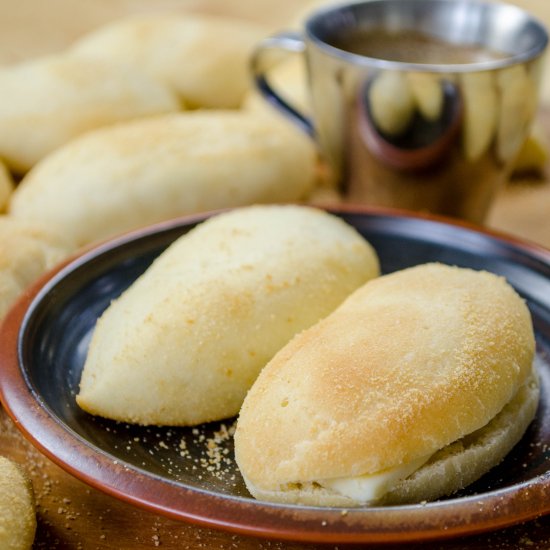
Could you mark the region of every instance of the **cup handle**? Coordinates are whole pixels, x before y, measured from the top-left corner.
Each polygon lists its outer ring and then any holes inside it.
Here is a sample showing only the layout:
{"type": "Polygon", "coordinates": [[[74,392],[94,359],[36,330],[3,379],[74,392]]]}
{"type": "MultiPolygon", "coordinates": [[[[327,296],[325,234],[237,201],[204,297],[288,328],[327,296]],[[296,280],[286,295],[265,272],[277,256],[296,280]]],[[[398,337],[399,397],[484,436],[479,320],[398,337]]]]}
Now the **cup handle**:
{"type": "Polygon", "coordinates": [[[292,53],[304,53],[306,45],[304,40],[300,33],[290,31],[280,33],[262,40],[258,45],[253,53],[251,60],[251,69],[255,84],[258,91],[268,102],[288,117],[304,131],[313,138],[315,133],[313,124],[311,119],[281,97],[271,85],[266,75],[269,68],[273,66],[274,62],[274,54],[279,54],[279,61],[281,52],[292,53]]]}

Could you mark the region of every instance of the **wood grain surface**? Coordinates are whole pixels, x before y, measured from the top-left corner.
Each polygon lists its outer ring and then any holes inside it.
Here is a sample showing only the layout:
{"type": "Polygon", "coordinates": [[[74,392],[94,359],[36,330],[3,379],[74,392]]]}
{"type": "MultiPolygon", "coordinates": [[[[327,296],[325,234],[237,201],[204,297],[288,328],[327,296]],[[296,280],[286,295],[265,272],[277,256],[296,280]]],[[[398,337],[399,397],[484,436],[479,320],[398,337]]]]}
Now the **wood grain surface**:
{"type": "MultiPolygon", "coordinates": [[[[32,479],[38,503],[38,530],[34,548],[83,550],[104,549],[235,549],[257,549],[304,550],[320,546],[257,539],[203,528],[170,520],[122,503],[89,487],[66,473],[43,456],[26,441],[4,411],[0,409],[0,454],[11,458],[21,464],[32,479]]],[[[263,22],[270,31],[283,27],[306,0],[72,0],[1,0],[0,5],[0,63],[6,63],[61,50],[84,32],[123,14],[152,11],[194,11],[235,15],[263,22]]],[[[547,166],[544,175],[515,179],[499,195],[488,221],[489,226],[550,248],[550,171],[547,166]]],[[[481,550],[550,549],[550,516],[515,527],[471,538],[428,544],[408,544],[407,549],[446,550],[470,549],[481,550]]],[[[546,22],[550,24],[550,3],[543,0],[516,0],[517,4],[527,8],[546,22]]],[[[550,97],[548,72],[543,88],[543,106],[539,115],[550,140],[550,97]]],[[[387,549],[404,547],[383,546],[387,549]]]]}

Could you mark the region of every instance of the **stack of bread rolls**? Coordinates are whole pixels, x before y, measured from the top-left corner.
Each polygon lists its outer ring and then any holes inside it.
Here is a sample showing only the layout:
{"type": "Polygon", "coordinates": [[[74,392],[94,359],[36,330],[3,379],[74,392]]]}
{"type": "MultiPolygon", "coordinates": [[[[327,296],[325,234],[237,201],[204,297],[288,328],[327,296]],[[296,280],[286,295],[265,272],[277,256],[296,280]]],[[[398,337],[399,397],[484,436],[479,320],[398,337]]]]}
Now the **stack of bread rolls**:
{"type": "Polygon", "coordinates": [[[56,262],[82,246],[149,224],[195,212],[260,203],[307,201],[317,178],[317,157],[313,142],[290,125],[274,121],[240,108],[252,84],[248,72],[248,60],[254,47],[268,32],[262,25],[244,19],[198,14],[145,14],[119,19],[78,38],[67,50],[0,67],[0,124],[4,130],[0,138],[0,211],[10,229],[10,238],[3,236],[2,246],[7,249],[0,271],[0,300],[2,316],[22,288],[55,263],[38,258],[47,255],[52,242],[33,236],[37,247],[41,241],[45,250],[31,252],[25,260],[30,266],[21,277],[17,264],[29,248],[18,243],[27,240],[27,225],[71,239],[56,262]]]}
{"type": "MultiPolygon", "coordinates": [[[[247,68],[254,46],[275,28],[243,18],[181,12],[175,13],[139,13],[110,22],[76,39],[61,52],[0,67],[0,159],[17,179],[16,187],[0,164],[0,211],[26,222],[42,224],[74,238],[77,247],[155,222],[194,212],[259,203],[340,200],[335,191],[318,185],[327,181],[313,142],[280,116],[257,95],[247,68]]],[[[303,63],[296,57],[273,67],[273,81],[300,109],[309,110],[303,63]]],[[[525,170],[545,162],[545,147],[537,132],[524,148],[517,165],[525,170]]],[[[324,0],[297,3],[291,17],[277,24],[282,28],[300,28],[308,12],[328,2],[324,0]]]]}

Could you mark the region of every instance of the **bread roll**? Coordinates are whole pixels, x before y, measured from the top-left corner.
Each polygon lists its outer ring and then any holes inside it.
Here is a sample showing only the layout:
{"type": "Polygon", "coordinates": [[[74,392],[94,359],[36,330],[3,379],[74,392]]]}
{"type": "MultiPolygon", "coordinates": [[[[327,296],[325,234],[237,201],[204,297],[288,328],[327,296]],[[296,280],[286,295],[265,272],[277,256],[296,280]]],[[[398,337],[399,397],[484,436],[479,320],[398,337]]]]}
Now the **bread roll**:
{"type": "Polygon", "coordinates": [[[239,106],[246,92],[251,86],[248,64],[253,47],[267,34],[262,27],[251,22],[234,18],[202,15],[158,15],[148,14],[123,19],[102,27],[80,39],[72,48],[73,53],[112,59],[129,64],[170,85],[179,95],[185,103],[194,108],[234,108],[239,106]]]}
{"type": "Polygon", "coordinates": [[[4,457],[0,457],[0,549],[5,550],[31,550],[36,530],[35,502],[31,482],[16,464],[4,457]]]}
{"type": "Polygon", "coordinates": [[[431,499],[456,491],[477,478],[499,461],[520,438],[535,414],[539,393],[537,377],[533,375],[534,339],[529,311],[523,301],[503,279],[492,274],[438,264],[426,264],[372,280],[355,292],[333,313],[292,340],[265,367],[245,399],[236,427],[235,448],[237,463],[252,495],[269,500],[324,505],[358,506],[381,502],[387,495],[390,502],[431,499]],[[432,469],[428,475],[421,475],[422,466],[432,469]],[[373,479],[381,484],[373,489],[373,479]],[[415,483],[402,484],[416,477],[415,483]]]}
{"type": "Polygon", "coordinates": [[[132,68],[102,59],[79,58],[57,55],[26,62],[0,69],[0,155],[12,170],[21,173],[26,172],[44,156],[73,138],[89,130],[120,121],[179,110],[180,106],[178,99],[165,85],[132,68]]]}
{"type": "Polygon", "coordinates": [[[0,320],[25,288],[46,271],[67,257],[76,247],[73,241],[67,236],[63,237],[51,229],[35,223],[14,219],[5,215],[0,217],[0,320]]]}
{"type": "Polygon", "coordinates": [[[80,245],[138,227],[194,212],[266,202],[286,202],[298,200],[308,193],[314,182],[316,157],[313,143],[298,130],[286,125],[274,125],[264,118],[238,112],[210,111],[198,111],[169,115],[98,130],[72,142],[46,159],[25,177],[12,196],[10,212],[15,217],[43,222],[75,237],[80,245]]]}
{"type": "Polygon", "coordinates": [[[178,240],[119,298],[109,306],[97,323],[83,370],[77,402],[87,412],[130,423],[166,425],[191,425],[233,416],[238,412],[245,394],[264,365],[294,334],[311,325],[334,309],[351,292],[378,273],[378,261],[372,248],[356,231],[337,217],[309,207],[289,206],[256,206],[236,210],[210,219],[178,240]]]}

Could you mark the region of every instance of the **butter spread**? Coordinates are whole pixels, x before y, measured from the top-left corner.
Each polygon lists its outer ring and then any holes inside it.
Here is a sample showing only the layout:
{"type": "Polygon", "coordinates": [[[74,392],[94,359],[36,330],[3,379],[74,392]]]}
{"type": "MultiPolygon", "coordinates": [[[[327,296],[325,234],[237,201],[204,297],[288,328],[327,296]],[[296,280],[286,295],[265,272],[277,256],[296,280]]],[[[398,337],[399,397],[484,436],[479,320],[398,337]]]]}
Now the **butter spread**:
{"type": "Polygon", "coordinates": [[[350,477],[345,477],[322,480],[317,482],[321,486],[348,497],[358,502],[365,504],[379,499],[393,487],[398,482],[408,477],[422,466],[432,455],[428,455],[414,460],[408,463],[376,473],[350,477]]]}

